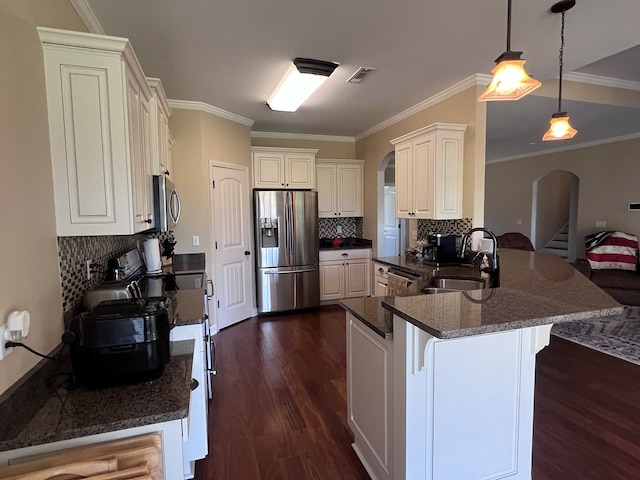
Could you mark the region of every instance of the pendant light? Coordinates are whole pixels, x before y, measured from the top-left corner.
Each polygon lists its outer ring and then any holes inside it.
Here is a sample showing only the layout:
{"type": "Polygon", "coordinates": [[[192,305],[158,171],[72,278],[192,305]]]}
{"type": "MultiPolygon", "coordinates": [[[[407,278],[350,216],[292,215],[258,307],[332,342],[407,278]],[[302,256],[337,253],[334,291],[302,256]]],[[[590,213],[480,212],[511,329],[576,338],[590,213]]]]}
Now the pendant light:
{"type": "Polygon", "coordinates": [[[517,100],[523,97],[537,88],[541,86],[542,83],[532,78],[525,72],[523,67],[525,60],[520,58],[523,52],[519,51],[511,51],[510,46],[512,0],[508,0],[507,27],[507,41],[506,50],[494,61],[498,64],[492,69],[493,77],[490,83],[484,92],[478,97],[478,101],[517,100]]]}
{"type": "Polygon", "coordinates": [[[562,0],[552,6],[551,11],[554,13],[562,13],[561,36],[561,44],[559,52],[559,78],[558,107],[558,111],[552,115],[549,128],[542,138],[543,141],[560,140],[573,138],[577,132],[569,123],[569,117],[566,112],[562,110],[561,103],[562,89],[563,56],[564,44],[565,12],[575,5],[575,0],[562,0]]]}

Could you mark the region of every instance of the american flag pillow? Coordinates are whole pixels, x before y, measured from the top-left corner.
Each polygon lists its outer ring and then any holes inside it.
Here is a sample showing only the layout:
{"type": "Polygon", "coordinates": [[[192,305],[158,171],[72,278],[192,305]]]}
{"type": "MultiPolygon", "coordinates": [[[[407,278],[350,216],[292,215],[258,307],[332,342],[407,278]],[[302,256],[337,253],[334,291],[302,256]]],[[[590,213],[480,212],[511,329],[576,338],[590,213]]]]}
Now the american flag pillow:
{"type": "Polygon", "coordinates": [[[592,269],[618,269],[635,271],[638,261],[638,241],[636,235],[615,231],[613,232],[603,232],[587,235],[585,241],[586,256],[592,269]]]}

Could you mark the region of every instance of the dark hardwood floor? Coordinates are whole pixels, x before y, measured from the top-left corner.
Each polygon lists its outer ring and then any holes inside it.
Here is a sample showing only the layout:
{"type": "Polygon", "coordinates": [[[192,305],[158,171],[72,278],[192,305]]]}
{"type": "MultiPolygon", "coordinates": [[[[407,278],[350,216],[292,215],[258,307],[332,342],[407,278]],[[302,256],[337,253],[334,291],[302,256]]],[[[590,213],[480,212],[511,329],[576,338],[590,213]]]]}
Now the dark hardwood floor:
{"type": "MultiPolygon", "coordinates": [[[[303,479],[369,479],[351,447],[352,437],[346,423],[345,347],[344,310],[337,306],[329,306],[316,311],[250,319],[221,331],[217,336],[218,374],[215,379],[216,395],[210,407],[209,456],[196,464],[196,480],[303,479]]],[[[640,479],[640,367],[552,336],[551,345],[538,354],[534,430],[533,480],[589,480],[640,479]]]]}

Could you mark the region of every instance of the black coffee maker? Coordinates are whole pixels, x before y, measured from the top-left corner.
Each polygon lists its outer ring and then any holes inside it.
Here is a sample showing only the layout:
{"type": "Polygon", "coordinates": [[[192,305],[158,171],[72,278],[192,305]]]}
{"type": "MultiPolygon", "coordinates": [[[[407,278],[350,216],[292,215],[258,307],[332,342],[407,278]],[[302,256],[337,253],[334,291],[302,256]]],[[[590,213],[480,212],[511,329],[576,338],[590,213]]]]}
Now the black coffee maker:
{"type": "Polygon", "coordinates": [[[459,264],[460,260],[458,257],[458,250],[461,238],[459,235],[455,235],[438,233],[434,233],[427,236],[427,246],[425,247],[424,262],[432,265],[459,264]]]}

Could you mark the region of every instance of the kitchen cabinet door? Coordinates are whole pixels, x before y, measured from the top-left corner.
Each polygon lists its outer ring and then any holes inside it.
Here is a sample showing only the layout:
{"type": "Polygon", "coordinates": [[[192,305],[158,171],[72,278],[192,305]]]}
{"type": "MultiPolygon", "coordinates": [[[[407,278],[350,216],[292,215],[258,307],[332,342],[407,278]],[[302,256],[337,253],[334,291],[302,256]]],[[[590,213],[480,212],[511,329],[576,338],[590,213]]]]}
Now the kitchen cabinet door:
{"type": "Polygon", "coordinates": [[[447,124],[437,123],[390,141],[395,146],[396,158],[396,214],[397,218],[436,219],[455,219],[462,218],[463,168],[463,150],[465,125],[447,124]]]}
{"type": "Polygon", "coordinates": [[[254,188],[269,189],[316,189],[315,155],[318,149],[292,149],[272,147],[252,147],[253,173],[254,188]]]}
{"type": "Polygon", "coordinates": [[[150,116],[150,145],[151,173],[154,175],[164,175],[171,179],[173,175],[170,155],[171,151],[171,135],[169,129],[169,118],[171,114],[171,110],[168,104],[165,92],[160,79],[156,78],[146,78],[147,82],[152,92],[152,97],[149,104],[150,116]]]}
{"type": "Polygon", "coordinates": [[[148,102],[152,96],[131,46],[126,39],[37,27],[43,46],[57,232],[58,236],[109,235],[129,235],[152,227],[152,191],[150,186],[148,156],[148,102]]]}
{"type": "Polygon", "coordinates": [[[363,160],[346,160],[318,159],[316,163],[316,174],[318,197],[318,218],[361,217],[363,213],[363,160]]]}
{"type": "Polygon", "coordinates": [[[356,259],[345,262],[345,284],[346,288],[345,293],[345,298],[355,297],[368,296],[370,291],[370,261],[367,259],[356,259]]]}
{"type": "Polygon", "coordinates": [[[333,260],[335,261],[319,262],[320,282],[320,301],[334,300],[338,300],[345,297],[345,270],[344,261],[340,260],[333,260]]]}

